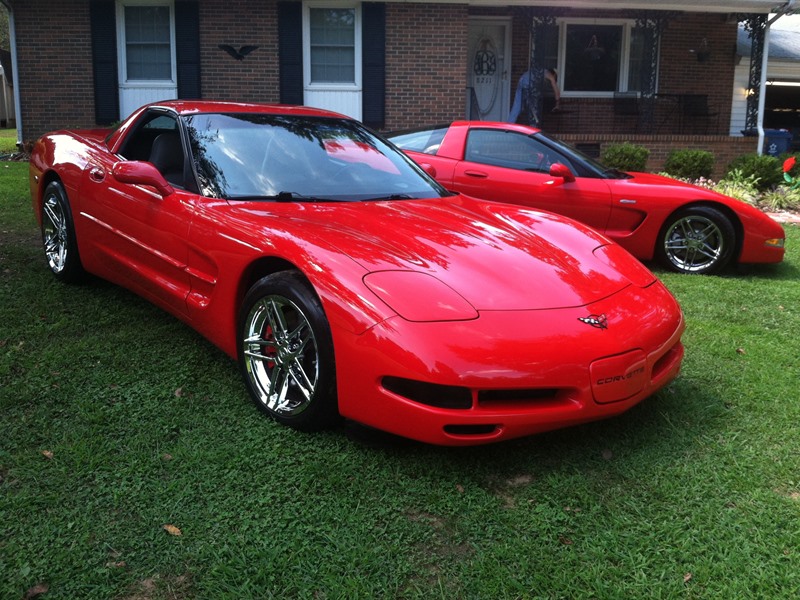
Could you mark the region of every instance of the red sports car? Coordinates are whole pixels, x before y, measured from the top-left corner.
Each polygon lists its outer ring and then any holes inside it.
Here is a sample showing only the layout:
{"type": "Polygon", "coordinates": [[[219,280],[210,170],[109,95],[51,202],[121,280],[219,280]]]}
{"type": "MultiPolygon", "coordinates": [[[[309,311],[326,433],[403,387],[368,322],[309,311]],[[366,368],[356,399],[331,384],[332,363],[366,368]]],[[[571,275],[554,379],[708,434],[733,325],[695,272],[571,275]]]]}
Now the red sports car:
{"type": "Polygon", "coordinates": [[[657,175],[641,173],[625,173],[607,168],[572,148],[532,127],[499,122],[455,122],[448,126],[433,127],[393,135],[389,137],[448,189],[483,199],[517,204],[558,213],[580,221],[603,233],[642,260],[656,259],[667,268],[683,273],[716,273],[734,260],[743,263],[775,263],[783,260],[785,234],[781,226],[757,209],[745,203],[709,190],[657,175]]]}
{"type": "Polygon", "coordinates": [[[619,414],[670,382],[679,373],[684,320],[676,300],[647,269],[607,238],[569,219],[515,206],[477,200],[447,192],[401,152],[350,119],[316,109],[230,103],[173,101],[142,107],[114,131],[59,131],[40,138],[31,157],[30,187],[49,268],[58,280],[73,282],[88,272],[131,289],[189,324],[239,362],[244,381],[257,406],[279,422],[306,431],[334,425],[341,416],[400,435],[432,443],[461,446],[502,440],[619,414]]]}

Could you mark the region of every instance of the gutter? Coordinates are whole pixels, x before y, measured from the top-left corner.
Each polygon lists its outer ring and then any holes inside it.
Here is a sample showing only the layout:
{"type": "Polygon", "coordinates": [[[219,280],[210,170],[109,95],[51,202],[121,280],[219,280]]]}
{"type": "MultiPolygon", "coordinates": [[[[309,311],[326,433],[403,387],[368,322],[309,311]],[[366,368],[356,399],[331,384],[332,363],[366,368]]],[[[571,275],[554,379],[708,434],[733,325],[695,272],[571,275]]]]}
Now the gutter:
{"type": "Polygon", "coordinates": [[[13,90],[17,139],[17,146],[19,150],[23,150],[22,131],[22,118],[20,92],[20,86],[19,69],[17,59],[16,31],[14,11],[8,0],[0,0],[7,10],[9,18],[9,29],[10,49],[14,81],[13,90]]]}
{"type": "Polygon", "coordinates": [[[761,76],[757,123],[758,140],[757,151],[759,155],[763,155],[763,149],[765,138],[765,131],[763,126],[763,122],[766,96],[766,86],[769,52],[769,41],[771,26],[784,15],[791,14],[796,9],[797,0],[788,0],[784,5],[777,9],[773,17],[768,20],[765,30],[764,37],[764,46],[762,54],[761,76]]]}

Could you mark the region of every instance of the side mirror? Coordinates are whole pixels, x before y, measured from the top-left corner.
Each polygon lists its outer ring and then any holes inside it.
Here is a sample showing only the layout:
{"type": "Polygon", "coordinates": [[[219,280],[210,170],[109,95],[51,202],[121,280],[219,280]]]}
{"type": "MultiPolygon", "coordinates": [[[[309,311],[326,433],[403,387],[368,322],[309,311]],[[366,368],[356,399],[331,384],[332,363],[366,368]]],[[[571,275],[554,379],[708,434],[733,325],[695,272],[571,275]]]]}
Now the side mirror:
{"type": "Polygon", "coordinates": [[[434,166],[428,163],[420,163],[420,167],[429,175],[434,178],[436,177],[437,172],[434,166]]]}
{"type": "Polygon", "coordinates": [[[112,176],[118,181],[122,183],[141,185],[146,185],[154,187],[162,197],[166,197],[174,192],[174,189],[152,163],[141,161],[120,161],[115,164],[112,169],[112,176]]]}
{"type": "Polygon", "coordinates": [[[575,176],[567,166],[561,163],[553,163],[550,168],[549,172],[550,176],[555,177],[562,178],[565,183],[570,183],[575,181],[575,176]]]}

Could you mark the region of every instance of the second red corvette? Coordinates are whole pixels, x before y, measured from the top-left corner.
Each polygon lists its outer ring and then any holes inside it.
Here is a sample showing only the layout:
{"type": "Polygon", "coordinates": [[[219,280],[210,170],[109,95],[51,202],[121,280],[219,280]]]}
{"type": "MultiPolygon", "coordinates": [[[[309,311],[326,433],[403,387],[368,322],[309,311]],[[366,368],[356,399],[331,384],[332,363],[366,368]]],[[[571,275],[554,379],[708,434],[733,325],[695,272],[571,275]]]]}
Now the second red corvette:
{"type": "Polygon", "coordinates": [[[605,167],[560,141],[549,137],[534,127],[496,122],[455,122],[450,125],[426,128],[389,136],[392,140],[448,189],[484,199],[528,206],[564,215],[582,222],[613,239],[639,259],[646,260],[656,259],[666,267],[684,273],[717,273],[733,261],[741,263],[775,263],[783,260],[785,234],[781,226],[753,206],[715,192],[658,175],[642,173],[624,173],[605,167]]]}

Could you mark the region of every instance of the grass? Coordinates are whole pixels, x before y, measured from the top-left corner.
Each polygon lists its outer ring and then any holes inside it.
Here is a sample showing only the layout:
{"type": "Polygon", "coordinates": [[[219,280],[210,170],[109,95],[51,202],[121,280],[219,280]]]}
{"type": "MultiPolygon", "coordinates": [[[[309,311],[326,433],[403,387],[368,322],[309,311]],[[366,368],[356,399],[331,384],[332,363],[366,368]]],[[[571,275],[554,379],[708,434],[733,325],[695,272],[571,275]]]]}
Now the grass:
{"type": "Polygon", "coordinates": [[[324,434],[302,435],[263,418],[250,404],[234,363],[181,323],[128,292],[100,281],[78,287],[57,284],[46,270],[27,196],[24,163],[0,164],[0,584],[1,598],[20,598],[36,586],[47,586],[46,598],[158,599],[182,598],[791,598],[800,590],[800,257],[800,228],[787,226],[789,250],[786,263],[771,267],[751,267],[720,277],[689,277],[657,271],[681,302],[688,320],[684,373],[672,386],[619,418],[490,447],[446,449],[397,440],[349,426],[324,434]],[[163,525],[179,527],[181,536],[168,534],[163,525]]]}
{"type": "Polygon", "coordinates": [[[17,134],[16,129],[0,129],[0,155],[8,155],[17,152],[17,134]]]}

